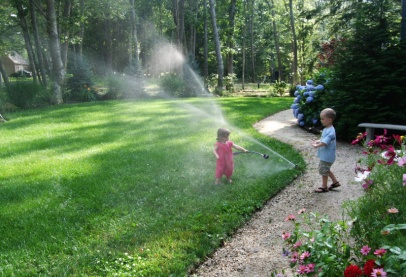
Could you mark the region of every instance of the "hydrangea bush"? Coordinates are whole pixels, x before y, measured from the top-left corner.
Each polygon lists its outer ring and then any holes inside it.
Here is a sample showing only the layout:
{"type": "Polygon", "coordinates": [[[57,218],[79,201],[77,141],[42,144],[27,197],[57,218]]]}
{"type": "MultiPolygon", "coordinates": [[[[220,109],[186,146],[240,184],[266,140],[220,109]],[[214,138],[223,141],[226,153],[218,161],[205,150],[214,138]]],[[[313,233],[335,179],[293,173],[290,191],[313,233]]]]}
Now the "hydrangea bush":
{"type": "Polygon", "coordinates": [[[296,86],[296,90],[294,93],[295,97],[291,106],[292,111],[294,116],[297,120],[298,124],[302,127],[318,128],[322,125],[319,120],[319,116],[320,112],[323,108],[322,106],[323,104],[322,97],[325,92],[324,85],[320,84],[316,85],[312,80],[308,80],[304,86],[300,85],[296,86]]]}

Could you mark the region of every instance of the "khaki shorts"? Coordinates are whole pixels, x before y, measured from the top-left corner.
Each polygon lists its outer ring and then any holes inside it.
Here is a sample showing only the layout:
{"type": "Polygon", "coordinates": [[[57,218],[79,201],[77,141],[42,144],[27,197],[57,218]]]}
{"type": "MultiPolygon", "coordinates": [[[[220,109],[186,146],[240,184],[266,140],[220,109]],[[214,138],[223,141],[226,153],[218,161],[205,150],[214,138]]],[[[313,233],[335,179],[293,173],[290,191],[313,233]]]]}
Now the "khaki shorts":
{"type": "Polygon", "coordinates": [[[328,176],[328,175],[330,171],[330,169],[333,163],[326,162],[324,161],[320,161],[319,164],[318,171],[319,169],[319,174],[323,176],[328,176]]]}

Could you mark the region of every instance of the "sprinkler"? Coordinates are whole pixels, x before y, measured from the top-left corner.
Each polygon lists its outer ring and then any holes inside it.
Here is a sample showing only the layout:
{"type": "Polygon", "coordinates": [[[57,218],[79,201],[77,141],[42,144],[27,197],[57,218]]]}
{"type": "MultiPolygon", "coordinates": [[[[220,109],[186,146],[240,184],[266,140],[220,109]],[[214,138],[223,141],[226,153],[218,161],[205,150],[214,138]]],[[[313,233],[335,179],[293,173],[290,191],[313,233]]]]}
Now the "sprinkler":
{"type": "Polygon", "coordinates": [[[268,159],[269,157],[269,155],[260,153],[258,152],[253,151],[250,151],[246,152],[234,152],[233,155],[244,154],[248,153],[257,154],[263,157],[264,159],[268,159]]]}

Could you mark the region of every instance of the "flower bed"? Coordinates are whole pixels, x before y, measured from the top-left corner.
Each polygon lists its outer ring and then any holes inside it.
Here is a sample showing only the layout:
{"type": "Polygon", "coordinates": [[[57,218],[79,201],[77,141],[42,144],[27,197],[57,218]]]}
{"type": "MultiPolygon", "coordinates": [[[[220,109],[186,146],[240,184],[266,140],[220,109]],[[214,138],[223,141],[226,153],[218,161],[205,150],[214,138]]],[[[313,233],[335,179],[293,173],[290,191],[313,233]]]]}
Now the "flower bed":
{"type": "MultiPolygon", "coordinates": [[[[406,202],[404,198],[406,194],[406,164],[405,137],[396,135],[388,137],[385,129],[384,135],[376,136],[375,140],[365,142],[366,133],[360,135],[354,140],[353,144],[361,143],[365,146],[364,156],[356,164],[355,171],[357,175],[356,180],[366,191],[365,195],[354,201],[348,202],[344,206],[346,213],[346,217],[351,219],[332,222],[325,216],[321,216],[301,210],[297,215],[288,215],[286,221],[292,222],[294,231],[289,232],[285,231],[282,235],[285,246],[283,254],[290,260],[290,264],[296,276],[342,276],[346,277],[367,276],[406,276],[406,202]]],[[[284,276],[284,273],[275,272],[273,276],[284,276]]]]}

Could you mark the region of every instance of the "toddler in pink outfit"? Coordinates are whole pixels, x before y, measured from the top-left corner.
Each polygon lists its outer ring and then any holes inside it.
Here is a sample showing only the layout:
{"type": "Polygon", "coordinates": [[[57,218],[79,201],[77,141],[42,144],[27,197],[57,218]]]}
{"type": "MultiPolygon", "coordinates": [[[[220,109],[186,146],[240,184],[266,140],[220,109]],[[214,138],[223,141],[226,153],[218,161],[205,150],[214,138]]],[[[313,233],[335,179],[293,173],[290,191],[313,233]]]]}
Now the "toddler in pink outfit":
{"type": "Polygon", "coordinates": [[[234,167],[234,162],[233,157],[232,148],[245,152],[249,152],[242,147],[235,144],[229,140],[230,130],[223,128],[219,128],[217,132],[217,142],[215,143],[213,152],[217,160],[216,163],[215,182],[216,186],[220,184],[220,180],[224,174],[230,184],[232,182],[231,177],[233,173],[234,167]]]}

